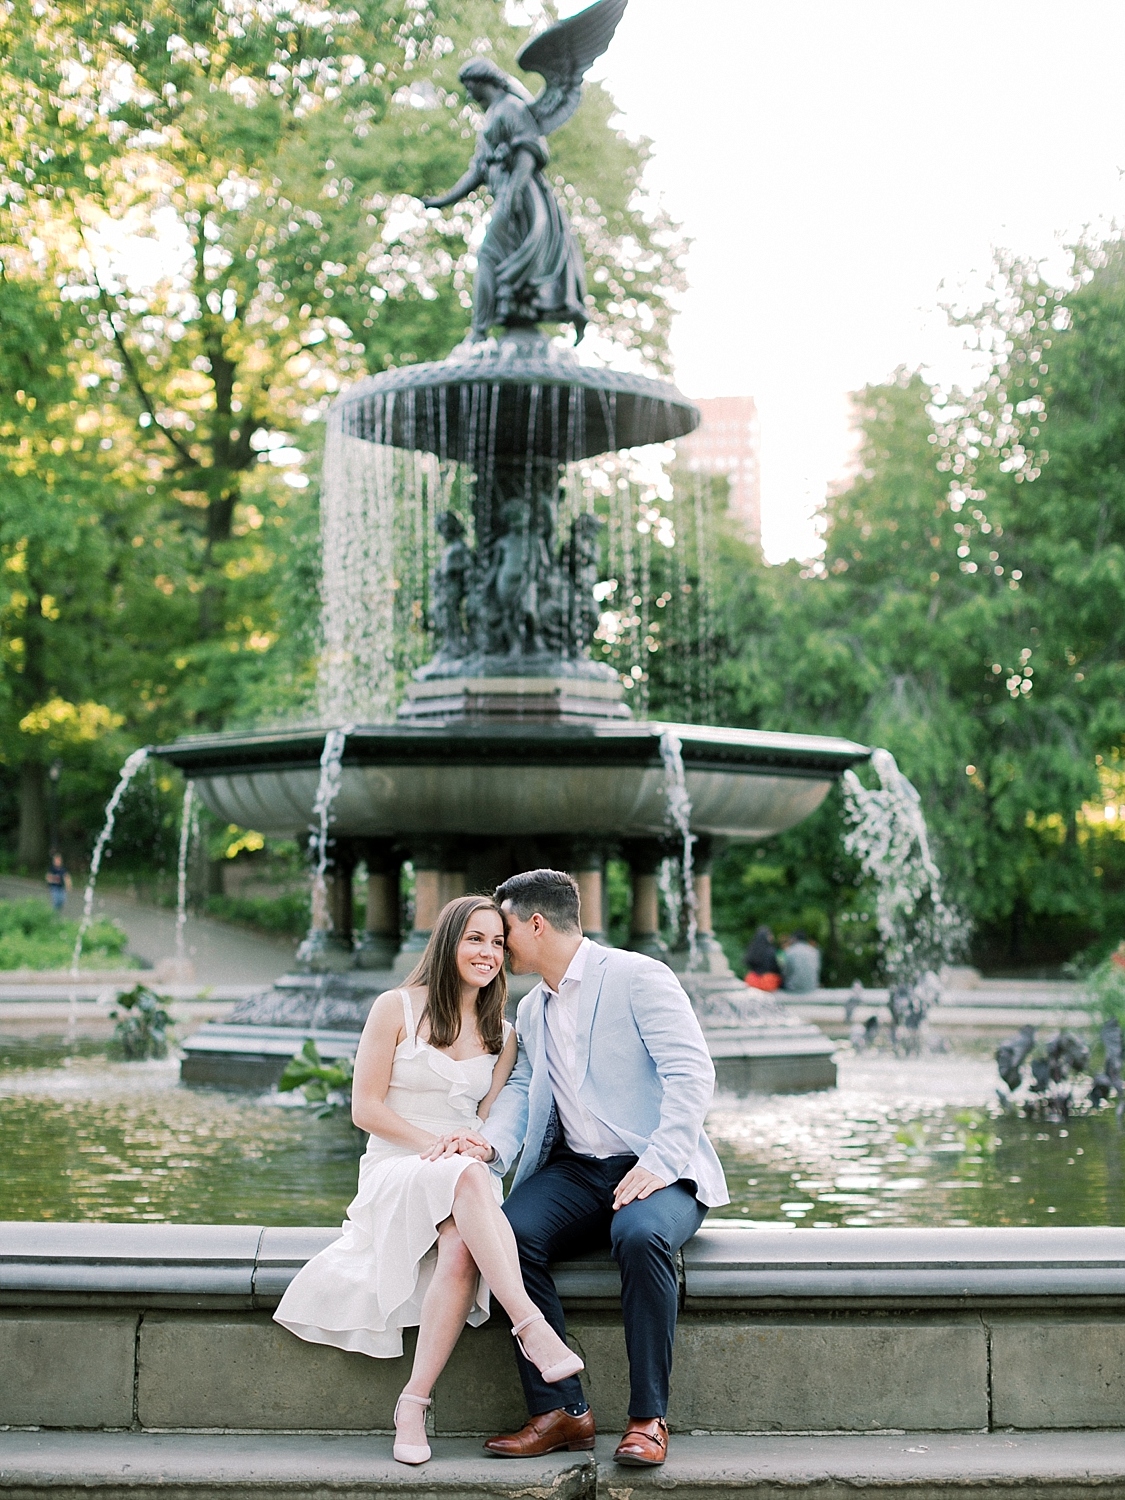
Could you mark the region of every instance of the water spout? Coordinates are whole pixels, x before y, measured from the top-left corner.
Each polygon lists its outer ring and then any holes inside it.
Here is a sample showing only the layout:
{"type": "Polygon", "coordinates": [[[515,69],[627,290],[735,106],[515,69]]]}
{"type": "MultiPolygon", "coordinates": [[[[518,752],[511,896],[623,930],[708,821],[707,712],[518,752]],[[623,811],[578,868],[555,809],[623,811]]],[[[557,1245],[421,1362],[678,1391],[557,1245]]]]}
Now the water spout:
{"type": "Polygon", "coordinates": [[[681,739],[672,730],[665,728],[660,734],[660,750],[664,771],[668,819],[676,829],[682,842],[681,864],[682,908],[687,912],[686,935],[688,950],[688,969],[694,968],[697,961],[697,912],[693,868],[693,849],[695,838],[691,831],[692,803],[687,789],[681,739]]]}
{"type": "Polygon", "coordinates": [[[852,770],[844,773],[845,813],[852,827],[845,836],[845,848],[859,859],[864,873],[875,882],[877,923],[887,980],[894,1002],[896,995],[913,1010],[923,1014],[941,993],[940,970],[963,950],[968,935],[966,919],[943,897],[940,871],[933,857],[919,795],[889,752],[878,748],[871,759],[880,782],[879,789],[866,789],[852,770]]]}
{"type": "Polygon", "coordinates": [[[84,893],[83,912],[72,956],[71,967],[71,978],[78,978],[84,937],[92,921],[94,896],[102,858],[112,836],[118,807],[131,782],[148,758],[149,748],[143,747],[131,753],[123,765],[117,786],[106,807],[103,827],[94,846],[89,873],[84,893]]]}

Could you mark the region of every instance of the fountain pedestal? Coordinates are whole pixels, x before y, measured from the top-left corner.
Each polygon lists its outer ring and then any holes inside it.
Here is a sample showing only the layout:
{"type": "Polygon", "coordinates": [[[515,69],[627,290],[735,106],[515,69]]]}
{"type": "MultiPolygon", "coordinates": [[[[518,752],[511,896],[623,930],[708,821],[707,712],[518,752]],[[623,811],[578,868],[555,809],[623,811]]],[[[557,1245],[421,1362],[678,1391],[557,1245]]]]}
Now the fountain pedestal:
{"type": "MultiPolygon", "coordinates": [[[[249,1057],[247,1082],[266,1082],[275,1053],[253,1051],[256,1038],[297,1051],[307,1034],[353,1046],[375,995],[401,981],[417,961],[443,903],[467,890],[490,890],[517,870],[547,865],[574,871],[582,892],[586,930],[603,941],[605,858],[623,854],[634,871],[630,947],[668,959],[659,929],[658,871],[688,837],[765,838],[809,816],[841,774],[869,751],[846,740],[634,721],[621,676],[589,654],[599,619],[602,518],[563,506],[561,481],[568,468],[600,454],[673,440],[698,426],[698,411],[666,381],[579,363],[574,351],[527,328],[512,331],[459,348],[446,361],[401,367],[364,378],[337,399],[329,416],[323,505],[325,716],[348,731],[318,728],[186,740],[158,752],[178,765],[219,818],[267,835],[304,836],[316,807],[324,837],[326,777],[332,772],[331,835],[337,842],[336,913],[327,900],[295,974],[187,1041],[184,1077],[203,1082],[222,1056],[222,1081],[232,1082],[240,1053],[249,1057]],[[428,615],[433,657],[413,673],[393,723],[363,723],[364,714],[384,719],[394,703],[394,591],[415,552],[421,525],[432,527],[428,615]],[[415,470],[426,464],[452,486],[396,531],[395,452],[415,470]],[[370,877],[366,931],[352,941],[349,872],[362,857],[370,877]],[[398,946],[397,869],[404,860],[414,867],[413,927],[398,946]],[[678,835],[670,818],[669,753],[676,758],[678,835]]],[[[706,878],[699,885],[697,962],[683,976],[726,1082],[741,1087],[819,1088],[834,1081],[832,1046],[819,1032],[739,984],[713,939],[706,878]]]]}

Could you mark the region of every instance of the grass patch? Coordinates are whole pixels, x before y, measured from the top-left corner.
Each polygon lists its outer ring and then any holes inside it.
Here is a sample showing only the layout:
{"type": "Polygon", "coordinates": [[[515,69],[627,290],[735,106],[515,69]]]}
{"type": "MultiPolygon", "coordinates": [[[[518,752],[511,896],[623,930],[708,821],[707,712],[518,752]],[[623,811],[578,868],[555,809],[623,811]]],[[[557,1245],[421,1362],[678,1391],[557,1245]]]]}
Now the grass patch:
{"type": "MultiPolygon", "coordinates": [[[[0,899],[0,970],[60,970],[69,966],[79,927],[77,922],[58,918],[47,904],[34,898],[13,901],[0,899]]],[[[137,960],[126,954],[127,934],[116,924],[105,919],[92,922],[85,935],[82,956],[82,969],[117,969],[138,967],[137,960]]]]}

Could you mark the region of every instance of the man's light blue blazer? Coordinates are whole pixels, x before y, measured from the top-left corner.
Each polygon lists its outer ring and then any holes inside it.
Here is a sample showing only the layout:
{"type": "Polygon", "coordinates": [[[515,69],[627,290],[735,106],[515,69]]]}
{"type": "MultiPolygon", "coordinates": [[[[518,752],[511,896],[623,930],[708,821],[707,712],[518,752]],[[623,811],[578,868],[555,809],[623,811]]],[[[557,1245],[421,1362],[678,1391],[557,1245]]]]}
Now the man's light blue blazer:
{"type": "MultiPolygon", "coordinates": [[[[700,1026],[685,992],[670,969],[652,958],[631,952],[594,946],[589,952],[580,991],[576,1032],[576,1064],[579,1097],[584,1106],[628,1143],[641,1165],[669,1183],[684,1179],[695,1181],[698,1200],[710,1208],[729,1203],[723,1170],[702,1125],[714,1092],[715,1072],[700,1026]]],[[[523,1148],[513,1189],[544,1164],[553,1142],[547,1137],[554,1103],[545,1050],[544,991],[542,981],[519,1003],[516,1025],[520,1051],[513,1072],[492,1107],[483,1133],[498,1154],[495,1169],[504,1174],[523,1148]]]]}

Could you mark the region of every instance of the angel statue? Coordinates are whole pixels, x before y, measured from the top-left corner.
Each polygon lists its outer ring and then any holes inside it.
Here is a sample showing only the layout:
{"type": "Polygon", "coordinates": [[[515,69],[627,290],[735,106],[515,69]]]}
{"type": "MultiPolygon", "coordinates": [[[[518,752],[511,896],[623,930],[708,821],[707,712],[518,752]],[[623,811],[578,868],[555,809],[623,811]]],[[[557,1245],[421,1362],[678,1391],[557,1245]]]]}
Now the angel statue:
{"type": "Polygon", "coordinates": [[[550,27],[525,45],[516,59],[524,70],[542,75],[546,86],[534,100],[522,84],[485,57],[476,57],[461,68],[458,78],[486,114],[475,153],[466,174],[444,196],[422,200],[428,209],[454,206],[477,187],[487,187],[493,198],[491,219],[478,255],[472,326],[466,342],[484,341],[493,326],[533,326],[540,322],[571,322],[580,341],[586,324],[584,262],[566,214],[543,173],[549,157],[546,136],[561,127],[578,108],[585,73],[608,46],[628,0],[599,0],[582,12],[550,27]]]}

